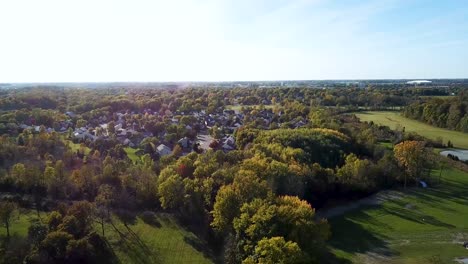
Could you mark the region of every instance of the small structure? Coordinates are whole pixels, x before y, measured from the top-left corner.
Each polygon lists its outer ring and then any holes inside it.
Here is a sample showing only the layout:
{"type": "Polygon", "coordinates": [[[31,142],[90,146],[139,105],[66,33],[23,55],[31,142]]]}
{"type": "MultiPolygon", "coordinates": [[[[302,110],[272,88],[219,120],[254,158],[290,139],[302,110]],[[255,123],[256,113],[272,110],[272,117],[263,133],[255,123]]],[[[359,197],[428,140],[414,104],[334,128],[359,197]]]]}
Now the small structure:
{"type": "Polygon", "coordinates": [[[186,148],[185,149],[190,147],[190,141],[187,137],[183,137],[185,138],[180,138],[182,139],[178,140],[178,144],[180,144],[182,148],[186,148]]]}
{"type": "Polygon", "coordinates": [[[169,155],[172,153],[172,150],[167,146],[163,144],[161,144],[157,147],[157,151],[160,156],[164,156],[169,155]]]}
{"type": "Polygon", "coordinates": [[[425,181],[420,181],[420,183],[423,188],[427,188],[427,183],[423,182],[425,181]]]}
{"type": "Polygon", "coordinates": [[[405,84],[412,85],[428,85],[432,84],[432,81],[424,80],[412,80],[414,81],[409,81],[405,84]]]}

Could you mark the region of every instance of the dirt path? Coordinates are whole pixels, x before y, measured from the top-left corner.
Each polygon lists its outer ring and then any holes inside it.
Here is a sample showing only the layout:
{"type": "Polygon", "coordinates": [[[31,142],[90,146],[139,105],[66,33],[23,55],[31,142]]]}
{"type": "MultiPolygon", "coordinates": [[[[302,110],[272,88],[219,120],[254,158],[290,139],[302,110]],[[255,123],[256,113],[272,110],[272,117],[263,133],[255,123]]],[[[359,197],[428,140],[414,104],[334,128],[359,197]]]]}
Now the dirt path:
{"type": "Polygon", "coordinates": [[[320,210],[316,213],[317,218],[332,218],[343,214],[352,210],[354,210],[363,206],[374,205],[382,204],[383,202],[391,200],[401,199],[404,195],[402,192],[394,190],[386,190],[377,193],[371,196],[355,201],[351,202],[347,204],[331,208],[320,210]]]}

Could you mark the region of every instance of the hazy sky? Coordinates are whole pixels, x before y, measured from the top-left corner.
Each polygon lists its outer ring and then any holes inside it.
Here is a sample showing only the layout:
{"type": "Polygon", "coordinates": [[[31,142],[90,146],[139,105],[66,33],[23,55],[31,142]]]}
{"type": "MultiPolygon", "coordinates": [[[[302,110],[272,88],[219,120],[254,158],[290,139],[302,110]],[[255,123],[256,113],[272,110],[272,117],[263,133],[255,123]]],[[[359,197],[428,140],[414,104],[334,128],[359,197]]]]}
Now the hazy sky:
{"type": "Polygon", "coordinates": [[[214,81],[247,80],[324,79],[397,78],[445,78],[468,77],[468,0],[377,0],[373,1],[341,0],[174,0],[167,1],[149,0],[0,0],[0,82],[71,81],[214,81]]]}

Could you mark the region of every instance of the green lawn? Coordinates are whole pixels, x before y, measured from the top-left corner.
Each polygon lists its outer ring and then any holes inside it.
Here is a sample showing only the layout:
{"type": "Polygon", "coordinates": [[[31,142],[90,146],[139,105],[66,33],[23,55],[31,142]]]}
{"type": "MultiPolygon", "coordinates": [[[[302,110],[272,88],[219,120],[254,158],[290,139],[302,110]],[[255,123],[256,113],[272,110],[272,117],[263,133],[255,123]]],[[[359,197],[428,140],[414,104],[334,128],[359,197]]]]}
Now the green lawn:
{"type": "Polygon", "coordinates": [[[129,147],[125,147],[124,149],[127,154],[127,155],[133,163],[135,163],[140,160],[140,157],[136,155],[136,152],[140,149],[137,149],[129,147]]]}
{"type": "MultiPolygon", "coordinates": [[[[15,216],[12,221],[10,227],[10,235],[13,236],[15,235],[20,236],[26,236],[30,225],[30,220],[35,219],[37,219],[37,216],[36,211],[31,211],[23,209],[19,209],[15,215],[15,216]]],[[[3,225],[2,225],[0,229],[0,237],[5,237],[6,235],[6,230],[3,225]]],[[[44,218],[46,217],[46,213],[41,213],[41,217],[44,218]]]]}
{"type": "Polygon", "coordinates": [[[173,217],[167,214],[157,214],[156,223],[151,225],[145,223],[138,217],[135,223],[130,225],[128,230],[122,223],[116,225],[121,233],[120,235],[108,224],[106,227],[106,237],[121,263],[169,263],[192,263],[196,264],[213,263],[210,259],[197,249],[201,249],[206,250],[208,247],[201,242],[195,235],[179,226],[173,217]]]}
{"type": "MultiPolygon", "coordinates": [[[[130,224],[128,229],[117,219],[113,220],[122,236],[118,234],[110,224],[106,224],[105,229],[107,239],[121,263],[158,263],[162,264],[181,263],[192,263],[197,264],[214,263],[200,250],[207,250],[208,246],[204,244],[192,233],[180,226],[172,216],[168,214],[157,214],[155,223],[151,225],[144,223],[138,216],[133,224],[130,224]]],[[[37,217],[36,212],[31,210],[22,209],[22,213],[17,215],[11,225],[9,234],[25,237],[30,224],[30,220],[37,217]]],[[[2,227],[0,230],[0,237],[6,236],[6,229],[2,227]]],[[[101,229],[100,225],[96,224],[96,232],[101,233],[101,229]]],[[[47,218],[46,213],[41,213],[41,217],[43,221],[47,218]]]]}
{"type": "MultiPolygon", "coordinates": [[[[468,195],[468,174],[460,171],[451,169],[443,173],[442,184],[435,188],[424,189],[420,188],[409,191],[401,198],[385,202],[380,205],[370,206],[353,211],[344,215],[329,219],[332,226],[332,236],[331,243],[336,255],[357,263],[428,263],[429,258],[436,256],[443,261],[433,263],[453,263],[454,258],[461,257],[468,257],[468,251],[461,246],[462,241],[468,241],[468,203],[466,199],[468,195]]],[[[434,171],[432,175],[438,175],[438,171],[434,171]]]]}
{"type": "Polygon", "coordinates": [[[445,144],[449,139],[454,145],[454,147],[459,148],[468,149],[468,134],[456,131],[449,130],[432,126],[418,121],[406,118],[401,116],[399,112],[381,111],[369,111],[367,112],[362,112],[356,113],[357,117],[362,121],[372,121],[375,123],[388,126],[393,129],[398,125],[404,126],[407,132],[415,132],[421,135],[431,139],[435,139],[441,136],[445,144]]]}
{"type": "MultiPolygon", "coordinates": [[[[80,149],[80,144],[78,143],[74,143],[70,140],[66,139],[62,140],[64,141],[65,145],[68,144],[70,148],[73,152],[75,152],[80,149]]],[[[91,150],[89,147],[85,146],[85,153],[83,154],[88,155],[91,150]]]]}
{"type": "Polygon", "coordinates": [[[418,97],[425,98],[430,98],[445,99],[451,99],[457,97],[453,95],[442,95],[440,96],[420,96],[418,97]]]}

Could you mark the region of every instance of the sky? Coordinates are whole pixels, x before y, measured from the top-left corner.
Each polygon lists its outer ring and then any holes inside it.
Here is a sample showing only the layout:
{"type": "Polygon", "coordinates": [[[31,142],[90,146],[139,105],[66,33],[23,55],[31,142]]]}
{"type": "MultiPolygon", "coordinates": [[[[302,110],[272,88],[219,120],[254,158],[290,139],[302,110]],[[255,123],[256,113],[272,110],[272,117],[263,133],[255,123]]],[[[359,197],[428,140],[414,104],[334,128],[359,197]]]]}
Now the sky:
{"type": "Polygon", "coordinates": [[[360,79],[375,79],[468,78],[468,0],[215,0],[5,0],[0,0],[0,82],[96,82],[119,81],[221,81],[360,79]]]}

